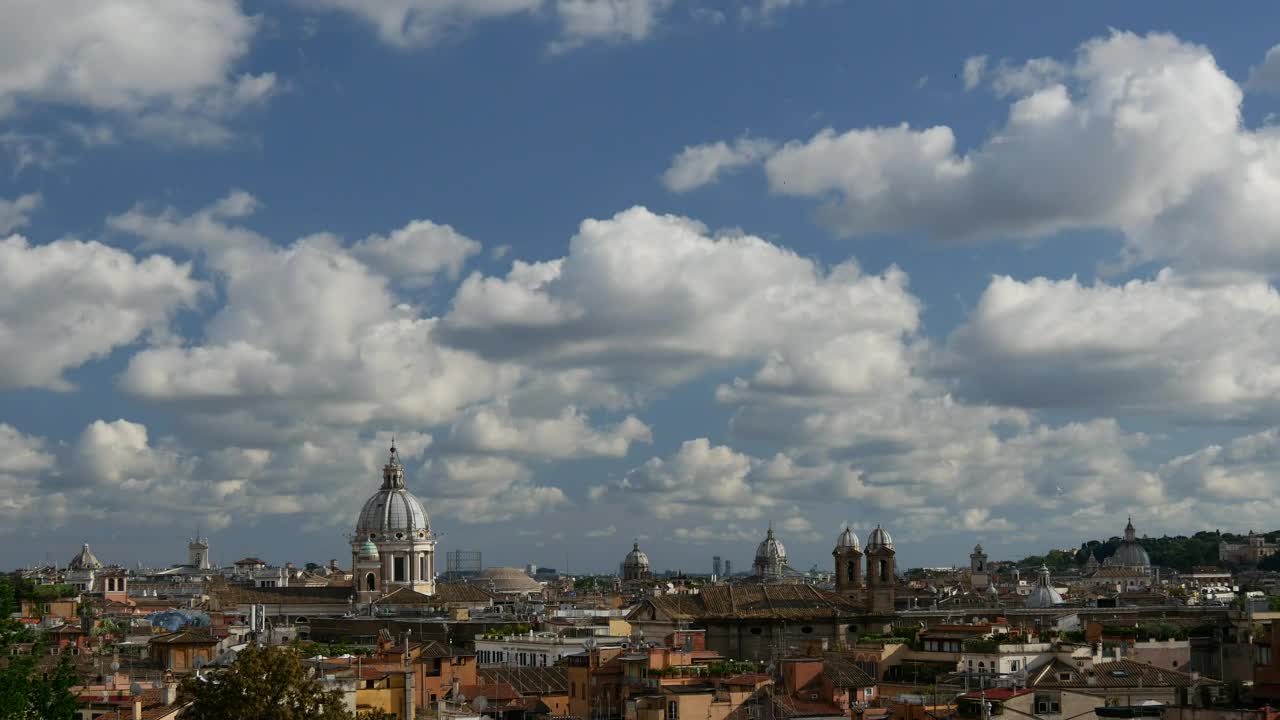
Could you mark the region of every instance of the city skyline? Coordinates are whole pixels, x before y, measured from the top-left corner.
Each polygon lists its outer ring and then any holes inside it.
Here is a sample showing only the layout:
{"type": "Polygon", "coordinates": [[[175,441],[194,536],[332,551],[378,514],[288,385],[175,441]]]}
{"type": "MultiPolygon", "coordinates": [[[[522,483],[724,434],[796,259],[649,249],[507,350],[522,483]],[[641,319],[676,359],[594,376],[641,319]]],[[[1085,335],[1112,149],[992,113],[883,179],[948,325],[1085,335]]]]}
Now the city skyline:
{"type": "Polygon", "coordinates": [[[610,571],[639,538],[657,570],[709,568],[717,555],[744,572],[771,522],[797,568],[824,567],[846,522],[863,538],[880,524],[898,541],[898,568],[964,564],[974,543],[1007,560],[1116,535],[1129,514],[1144,536],[1267,529],[1280,506],[1279,241],[1273,216],[1280,204],[1280,47],[1269,29],[1280,8],[1215,11],[1138,2],[1121,8],[1001,8],[997,15],[917,3],[887,8],[830,0],[646,0],[492,3],[178,0],[145,10],[127,0],[101,0],[76,12],[32,3],[1,30],[0,127],[0,568],[71,557],[85,541],[107,562],[181,563],[183,541],[199,525],[222,563],[247,555],[298,562],[345,559],[363,500],[376,491],[392,438],[444,552],[476,549],[494,564],[610,571]]]}

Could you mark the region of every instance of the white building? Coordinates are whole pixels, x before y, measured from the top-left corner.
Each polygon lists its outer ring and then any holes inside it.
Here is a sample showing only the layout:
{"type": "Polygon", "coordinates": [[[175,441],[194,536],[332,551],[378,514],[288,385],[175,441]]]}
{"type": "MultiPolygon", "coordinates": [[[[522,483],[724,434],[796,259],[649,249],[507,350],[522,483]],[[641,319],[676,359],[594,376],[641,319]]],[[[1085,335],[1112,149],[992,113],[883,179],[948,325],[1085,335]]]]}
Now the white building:
{"type": "Polygon", "coordinates": [[[590,646],[598,647],[622,643],[625,638],[601,638],[588,635],[572,637],[547,632],[537,633],[531,631],[527,634],[505,636],[498,638],[478,637],[474,640],[478,665],[503,665],[523,667],[552,667],[564,656],[581,654],[590,646]]]}

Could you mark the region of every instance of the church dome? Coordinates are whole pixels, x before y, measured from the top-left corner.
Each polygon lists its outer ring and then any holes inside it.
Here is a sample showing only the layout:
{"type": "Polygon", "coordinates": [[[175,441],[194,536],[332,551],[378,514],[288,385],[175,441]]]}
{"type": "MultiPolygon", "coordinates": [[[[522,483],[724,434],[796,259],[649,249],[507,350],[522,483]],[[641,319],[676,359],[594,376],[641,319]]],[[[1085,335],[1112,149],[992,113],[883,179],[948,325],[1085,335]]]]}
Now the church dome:
{"type": "Polygon", "coordinates": [[[103,565],[90,550],[88,543],[84,543],[79,553],[72,558],[68,564],[68,568],[72,570],[96,570],[101,569],[103,565]]]}
{"type": "Polygon", "coordinates": [[[857,535],[853,532],[851,527],[846,527],[838,538],[836,545],[836,550],[838,551],[850,549],[855,550],[860,550],[860,544],[857,535]]]}
{"type": "Polygon", "coordinates": [[[1052,585],[1050,581],[1050,572],[1046,566],[1042,565],[1040,569],[1039,581],[1026,598],[1024,604],[1028,608],[1050,608],[1064,602],[1062,596],[1052,585]]]}
{"type": "Polygon", "coordinates": [[[1124,542],[1118,547],[1116,552],[1110,559],[1113,565],[1128,567],[1140,567],[1144,568],[1150,566],[1150,559],[1148,553],[1141,545],[1136,542],[1124,542]]]}
{"type": "Polygon", "coordinates": [[[1150,559],[1148,553],[1137,540],[1134,526],[1130,517],[1124,530],[1124,538],[1114,555],[1107,559],[1106,564],[1116,566],[1139,568],[1150,568],[1150,559]]]}
{"type": "Polygon", "coordinates": [[[640,550],[638,546],[638,540],[633,545],[633,549],[626,556],[624,560],[624,568],[642,570],[650,570],[650,562],[647,554],[640,550]]]}
{"type": "Polygon", "coordinates": [[[869,534],[867,542],[867,551],[875,549],[882,548],[890,550],[894,549],[893,541],[889,533],[879,525],[869,534]]]}
{"type": "Polygon", "coordinates": [[[770,525],[766,537],[757,548],[755,560],[757,566],[764,566],[785,563],[787,557],[785,548],[781,542],[777,540],[770,525]]]}
{"type": "Polygon", "coordinates": [[[431,531],[428,516],[422,502],[405,488],[403,468],[400,464],[396,450],[393,445],[389,462],[384,466],[382,487],[365,502],[357,523],[355,537],[367,540],[406,540],[413,537],[427,538],[431,531]]]}
{"type": "Polygon", "coordinates": [[[359,550],[359,558],[363,560],[378,560],[380,556],[376,545],[371,540],[366,540],[359,550]]]}

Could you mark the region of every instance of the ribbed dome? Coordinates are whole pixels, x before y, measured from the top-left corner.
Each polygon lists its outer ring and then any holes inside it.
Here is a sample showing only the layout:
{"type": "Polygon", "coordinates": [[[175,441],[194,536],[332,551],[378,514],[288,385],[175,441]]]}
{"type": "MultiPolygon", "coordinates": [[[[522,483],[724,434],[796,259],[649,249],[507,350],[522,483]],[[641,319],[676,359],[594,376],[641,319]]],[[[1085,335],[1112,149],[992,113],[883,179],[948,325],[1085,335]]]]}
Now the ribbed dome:
{"type": "Polygon", "coordinates": [[[84,543],[80,552],[69,561],[68,565],[69,569],[76,570],[94,570],[101,569],[103,565],[92,552],[88,544],[84,543]]]}
{"type": "Polygon", "coordinates": [[[1027,597],[1024,603],[1025,607],[1032,608],[1049,608],[1064,602],[1062,597],[1050,582],[1050,573],[1047,567],[1042,565],[1038,584],[1027,597]]]}
{"type": "Polygon", "coordinates": [[[781,562],[785,563],[787,557],[785,548],[781,542],[775,538],[771,525],[767,532],[766,538],[760,544],[756,552],[756,566],[770,564],[776,562],[781,562]]]}
{"type": "Polygon", "coordinates": [[[1141,567],[1145,568],[1150,566],[1150,559],[1146,550],[1139,544],[1135,542],[1125,542],[1118,547],[1116,552],[1110,559],[1112,565],[1116,565],[1130,567],[1141,567]]]}
{"type": "Polygon", "coordinates": [[[983,546],[980,543],[976,544],[974,549],[973,554],[980,555],[984,553],[983,546]]]}
{"type": "Polygon", "coordinates": [[[853,532],[851,527],[846,527],[839,536],[836,545],[836,551],[851,549],[856,550],[860,549],[860,544],[857,535],[853,532]]]}
{"type": "Polygon", "coordinates": [[[644,569],[646,570],[650,568],[650,561],[646,554],[638,548],[638,541],[633,544],[633,549],[627,555],[624,560],[624,568],[644,569]]]}
{"type": "Polygon", "coordinates": [[[383,468],[383,486],[365,502],[358,520],[355,534],[356,538],[387,540],[407,539],[414,536],[425,537],[430,535],[429,519],[423,504],[405,487],[403,470],[393,445],[390,460],[383,468]]]}
{"type": "Polygon", "coordinates": [[[894,549],[893,541],[889,533],[879,525],[869,534],[867,542],[867,549],[870,550],[880,548],[884,548],[890,550],[894,549]]]}
{"type": "Polygon", "coordinates": [[[366,540],[359,550],[359,555],[360,559],[369,560],[378,560],[380,556],[376,545],[371,540],[366,540]]]}

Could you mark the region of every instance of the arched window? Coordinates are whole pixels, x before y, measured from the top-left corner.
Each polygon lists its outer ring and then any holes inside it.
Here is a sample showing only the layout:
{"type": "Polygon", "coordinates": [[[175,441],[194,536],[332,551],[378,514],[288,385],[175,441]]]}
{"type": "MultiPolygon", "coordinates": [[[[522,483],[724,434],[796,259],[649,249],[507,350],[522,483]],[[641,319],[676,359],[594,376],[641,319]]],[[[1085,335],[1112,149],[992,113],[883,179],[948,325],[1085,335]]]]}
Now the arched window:
{"type": "Polygon", "coordinates": [[[878,574],[881,581],[886,581],[889,579],[888,564],[887,560],[883,559],[878,560],[879,568],[878,574]]]}
{"type": "Polygon", "coordinates": [[[857,565],[856,561],[851,560],[847,562],[846,571],[846,576],[848,579],[852,579],[856,577],[857,573],[857,565]]]}
{"type": "Polygon", "coordinates": [[[978,664],[978,671],[980,674],[985,672],[985,664],[983,661],[979,661],[978,664]]]}
{"type": "Polygon", "coordinates": [[[376,590],[376,581],[374,573],[371,572],[366,575],[366,588],[368,591],[372,591],[376,590]]]}

